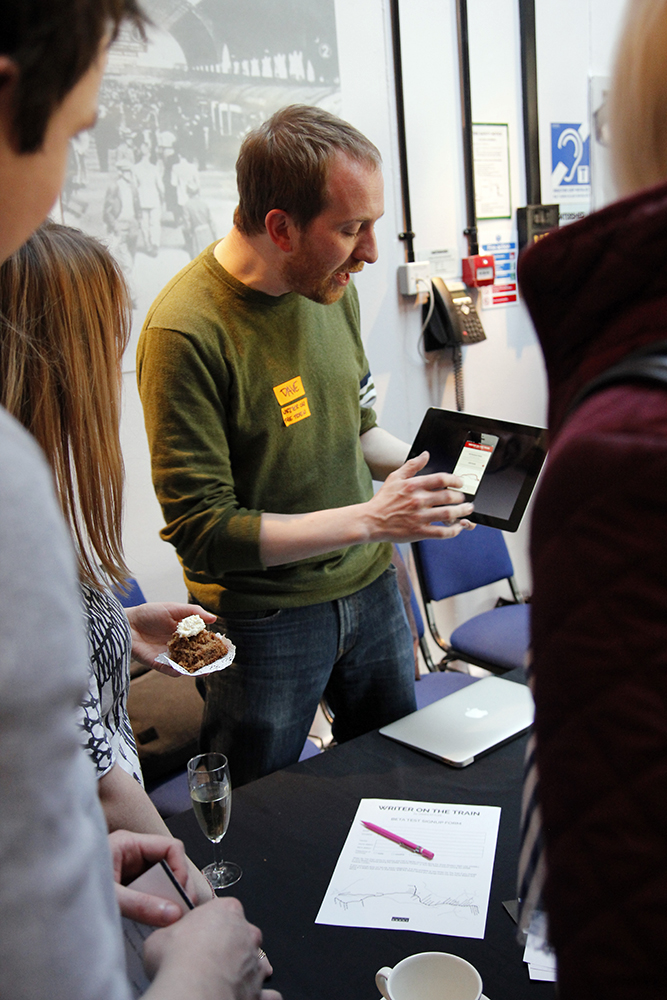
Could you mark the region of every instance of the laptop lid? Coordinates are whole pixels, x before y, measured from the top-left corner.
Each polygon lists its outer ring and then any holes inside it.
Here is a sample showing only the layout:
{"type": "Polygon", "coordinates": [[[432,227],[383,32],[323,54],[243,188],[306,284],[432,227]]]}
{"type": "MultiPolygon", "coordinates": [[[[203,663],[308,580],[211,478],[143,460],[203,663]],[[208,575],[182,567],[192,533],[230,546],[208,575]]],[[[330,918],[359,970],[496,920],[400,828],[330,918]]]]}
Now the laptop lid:
{"type": "Polygon", "coordinates": [[[465,767],[481,755],[525,732],[534,720],[534,701],[527,685],[493,676],[480,680],[380,729],[381,734],[405,745],[456,767],[465,767]]]}

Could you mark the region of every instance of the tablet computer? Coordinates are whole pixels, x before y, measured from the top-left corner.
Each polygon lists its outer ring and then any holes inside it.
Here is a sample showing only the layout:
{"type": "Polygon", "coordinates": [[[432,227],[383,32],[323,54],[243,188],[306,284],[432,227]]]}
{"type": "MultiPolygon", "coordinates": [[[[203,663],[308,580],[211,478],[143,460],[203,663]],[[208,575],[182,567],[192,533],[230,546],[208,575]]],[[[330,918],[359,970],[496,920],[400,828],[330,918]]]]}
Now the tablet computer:
{"type": "Polygon", "coordinates": [[[463,491],[475,508],[469,519],[474,522],[509,531],[516,531],[527,506],[546,456],[546,429],[454,411],[433,407],[427,411],[408,456],[412,458],[427,450],[431,456],[421,475],[439,472],[455,474],[463,480],[463,491]]]}

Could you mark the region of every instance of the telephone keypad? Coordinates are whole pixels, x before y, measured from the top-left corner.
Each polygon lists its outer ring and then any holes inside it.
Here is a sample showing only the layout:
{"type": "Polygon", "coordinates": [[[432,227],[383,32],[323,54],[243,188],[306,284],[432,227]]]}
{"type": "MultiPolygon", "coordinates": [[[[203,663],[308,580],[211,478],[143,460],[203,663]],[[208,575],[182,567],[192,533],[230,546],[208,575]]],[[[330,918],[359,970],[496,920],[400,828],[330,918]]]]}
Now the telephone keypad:
{"type": "Polygon", "coordinates": [[[464,332],[463,343],[466,344],[478,343],[486,339],[486,335],[478,315],[471,298],[466,295],[457,296],[454,294],[452,298],[460,318],[462,328],[464,332]]]}

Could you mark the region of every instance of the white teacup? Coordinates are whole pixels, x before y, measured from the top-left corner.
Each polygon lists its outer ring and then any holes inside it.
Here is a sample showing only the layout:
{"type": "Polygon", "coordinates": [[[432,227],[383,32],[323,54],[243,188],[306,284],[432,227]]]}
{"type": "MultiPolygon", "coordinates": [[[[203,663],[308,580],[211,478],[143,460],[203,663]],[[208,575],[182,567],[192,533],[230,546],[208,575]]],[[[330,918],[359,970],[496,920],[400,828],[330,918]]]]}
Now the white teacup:
{"type": "Polygon", "coordinates": [[[482,1000],[482,980],[476,969],[465,960],[452,954],[437,952],[427,952],[411,956],[401,961],[394,968],[384,967],[376,973],[376,984],[385,1000],[482,1000]]]}

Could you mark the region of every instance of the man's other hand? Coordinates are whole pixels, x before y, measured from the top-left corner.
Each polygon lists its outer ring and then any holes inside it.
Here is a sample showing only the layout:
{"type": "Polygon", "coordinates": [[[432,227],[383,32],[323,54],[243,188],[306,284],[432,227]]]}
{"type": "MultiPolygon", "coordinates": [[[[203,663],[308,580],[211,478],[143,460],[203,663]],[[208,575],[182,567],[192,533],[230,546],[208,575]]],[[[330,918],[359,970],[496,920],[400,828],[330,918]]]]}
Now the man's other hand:
{"type": "Polygon", "coordinates": [[[155,932],[145,942],[144,961],[148,974],[155,977],[154,984],[145,995],[146,1000],[150,1000],[154,989],[156,995],[183,998],[195,997],[199,1000],[281,1000],[281,995],[273,990],[261,990],[267,971],[267,963],[258,956],[262,932],[246,920],[241,904],[235,898],[214,899],[188,913],[179,922],[155,932]]]}

